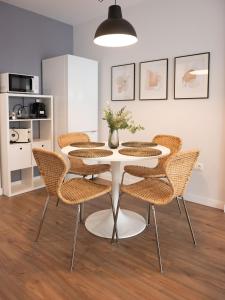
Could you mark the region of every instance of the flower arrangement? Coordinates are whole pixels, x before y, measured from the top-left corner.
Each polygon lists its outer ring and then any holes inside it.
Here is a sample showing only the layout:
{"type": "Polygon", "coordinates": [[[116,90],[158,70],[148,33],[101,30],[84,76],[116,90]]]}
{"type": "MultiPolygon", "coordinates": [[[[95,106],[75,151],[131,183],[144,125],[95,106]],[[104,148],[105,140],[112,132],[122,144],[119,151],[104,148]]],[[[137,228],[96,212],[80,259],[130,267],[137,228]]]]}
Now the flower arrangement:
{"type": "Polygon", "coordinates": [[[140,125],[141,124],[135,125],[135,124],[132,118],[131,113],[130,111],[126,111],[126,106],[123,106],[118,112],[114,112],[110,107],[106,107],[108,108],[104,110],[104,115],[103,120],[106,120],[108,124],[109,129],[112,131],[122,129],[127,129],[132,133],[134,133],[139,130],[143,130],[145,128],[140,125]]]}
{"type": "Polygon", "coordinates": [[[103,120],[107,121],[109,129],[109,135],[108,144],[110,148],[117,148],[119,145],[118,129],[126,129],[130,131],[131,133],[135,133],[137,131],[145,129],[140,124],[136,125],[135,124],[132,118],[131,113],[131,112],[126,110],[126,106],[122,107],[119,111],[115,112],[108,106],[104,111],[104,113],[103,120]]]}

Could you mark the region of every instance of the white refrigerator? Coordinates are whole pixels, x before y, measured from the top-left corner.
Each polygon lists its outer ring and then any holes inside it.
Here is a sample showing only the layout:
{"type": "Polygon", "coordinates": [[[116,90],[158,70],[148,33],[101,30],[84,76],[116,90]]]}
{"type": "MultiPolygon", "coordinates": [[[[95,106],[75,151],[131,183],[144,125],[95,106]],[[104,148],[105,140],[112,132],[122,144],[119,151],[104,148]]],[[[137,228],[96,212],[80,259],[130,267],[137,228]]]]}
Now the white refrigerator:
{"type": "Polygon", "coordinates": [[[98,139],[98,62],[93,60],[71,55],[64,55],[43,60],[42,63],[43,94],[50,94],[54,96],[54,122],[55,149],[59,150],[57,143],[57,137],[61,134],[69,132],[84,132],[88,134],[93,142],[98,139]]]}

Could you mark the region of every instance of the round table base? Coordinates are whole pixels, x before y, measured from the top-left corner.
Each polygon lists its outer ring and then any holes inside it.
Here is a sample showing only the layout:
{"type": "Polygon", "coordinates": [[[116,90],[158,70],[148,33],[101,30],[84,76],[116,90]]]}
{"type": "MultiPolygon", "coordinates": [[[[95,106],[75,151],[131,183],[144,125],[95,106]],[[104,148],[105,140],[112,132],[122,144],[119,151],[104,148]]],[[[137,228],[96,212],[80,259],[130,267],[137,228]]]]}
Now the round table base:
{"type": "MultiPolygon", "coordinates": [[[[128,238],[136,235],[140,233],[144,230],[146,226],[146,222],[144,218],[140,215],[132,211],[120,209],[118,216],[117,226],[119,238],[128,238]]],[[[88,231],[97,236],[105,238],[111,238],[112,236],[113,224],[114,226],[112,211],[109,209],[105,210],[101,210],[88,216],[85,222],[85,225],[88,231]]]]}

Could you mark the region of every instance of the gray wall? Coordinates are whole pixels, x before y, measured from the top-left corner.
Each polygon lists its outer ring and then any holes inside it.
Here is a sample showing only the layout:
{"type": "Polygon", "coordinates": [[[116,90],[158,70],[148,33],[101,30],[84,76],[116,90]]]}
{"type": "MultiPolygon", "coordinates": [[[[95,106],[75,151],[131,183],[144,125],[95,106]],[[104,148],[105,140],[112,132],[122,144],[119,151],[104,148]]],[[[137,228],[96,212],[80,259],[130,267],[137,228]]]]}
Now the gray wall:
{"type": "MultiPolygon", "coordinates": [[[[73,27],[58,21],[12,6],[0,1],[0,73],[7,72],[30,74],[40,76],[40,85],[41,83],[41,60],[46,58],[66,54],[73,54],[73,27]]],[[[20,179],[20,172],[16,171],[12,173],[12,181],[16,181],[20,179]]]]}
{"type": "Polygon", "coordinates": [[[22,73],[36,75],[41,75],[41,59],[64,54],[73,54],[73,27],[58,21],[30,12],[2,2],[0,2],[0,73],[5,72],[9,72],[22,73]]]}

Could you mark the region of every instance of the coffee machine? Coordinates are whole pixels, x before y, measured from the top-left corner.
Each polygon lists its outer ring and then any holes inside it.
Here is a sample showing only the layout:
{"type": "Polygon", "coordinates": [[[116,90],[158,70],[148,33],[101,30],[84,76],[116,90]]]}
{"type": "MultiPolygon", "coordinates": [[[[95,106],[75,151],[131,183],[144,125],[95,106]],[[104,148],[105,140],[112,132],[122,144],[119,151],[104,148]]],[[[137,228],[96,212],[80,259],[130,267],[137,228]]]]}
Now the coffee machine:
{"type": "Polygon", "coordinates": [[[34,103],[30,104],[30,118],[38,119],[41,118],[47,118],[46,107],[44,103],[40,102],[40,99],[36,99],[34,103]]]}

